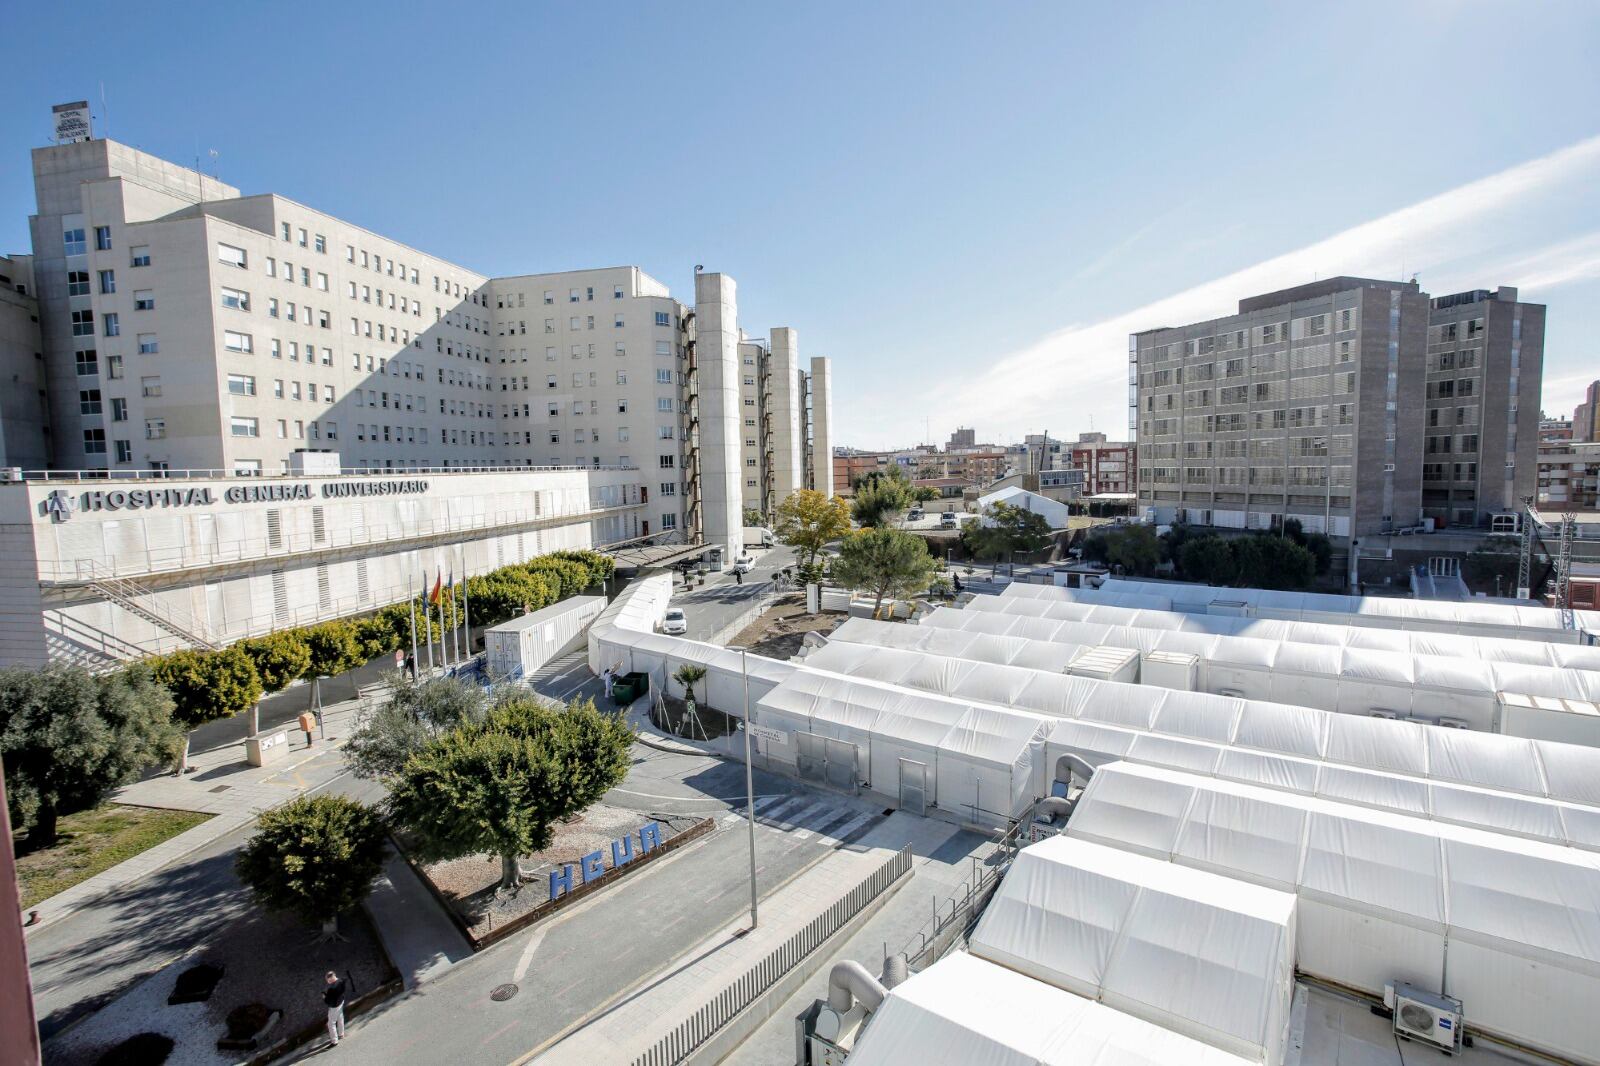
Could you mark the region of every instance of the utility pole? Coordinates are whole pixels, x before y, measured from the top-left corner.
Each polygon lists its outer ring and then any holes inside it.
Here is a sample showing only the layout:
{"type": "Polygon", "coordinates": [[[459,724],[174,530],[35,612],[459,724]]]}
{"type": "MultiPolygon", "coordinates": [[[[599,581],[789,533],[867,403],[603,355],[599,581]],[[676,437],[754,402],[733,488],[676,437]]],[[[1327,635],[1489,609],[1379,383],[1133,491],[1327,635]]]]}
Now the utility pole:
{"type": "Polygon", "coordinates": [[[749,684],[746,647],[739,647],[744,694],[744,715],[743,726],[746,787],[747,791],[747,822],[749,849],[749,863],[751,930],[756,929],[758,922],[758,899],[756,873],[753,785],[749,684]]]}

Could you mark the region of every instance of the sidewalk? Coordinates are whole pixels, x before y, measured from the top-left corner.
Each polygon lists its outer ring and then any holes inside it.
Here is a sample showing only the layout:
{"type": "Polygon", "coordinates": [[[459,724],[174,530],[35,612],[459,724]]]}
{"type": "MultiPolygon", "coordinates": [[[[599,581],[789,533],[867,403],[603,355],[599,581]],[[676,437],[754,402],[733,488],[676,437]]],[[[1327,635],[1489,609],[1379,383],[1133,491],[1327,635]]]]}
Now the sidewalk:
{"type": "Polygon", "coordinates": [[[761,924],[755,931],[739,936],[748,927],[745,916],[717,932],[686,954],[687,963],[681,963],[536,1056],[519,1061],[552,1064],[574,1062],[629,1062],[723,991],[907,844],[919,859],[935,853],[962,830],[947,824],[896,812],[856,843],[831,854],[760,903],[761,924]]]}
{"type": "Polygon", "coordinates": [[[191,757],[192,772],[180,778],[167,773],[125,786],[110,797],[111,803],[208,813],[212,818],[33,906],[41,919],[24,930],[30,936],[65,917],[84,902],[137,881],[217,839],[251,823],[259,813],[325,785],[342,771],[342,760],[314,771],[301,769],[331,751],[337,751],[354,723],[361,701],[351,700],[324,709],[324,729],[328,739],[318,739],[308,748],[299,729],[290,730],[290,752],[284,760],[264,767],[250,766],[245,759],[245,743],[239,742],[191,757]]]}

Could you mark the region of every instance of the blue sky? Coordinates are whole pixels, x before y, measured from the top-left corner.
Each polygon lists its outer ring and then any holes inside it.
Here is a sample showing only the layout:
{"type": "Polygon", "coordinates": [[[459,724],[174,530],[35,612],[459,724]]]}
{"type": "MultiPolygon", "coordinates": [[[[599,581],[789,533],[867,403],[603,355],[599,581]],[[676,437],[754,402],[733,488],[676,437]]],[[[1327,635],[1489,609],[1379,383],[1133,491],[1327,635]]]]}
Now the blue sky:
{"type": "Polygon", "coordinates": [[[834,357],[836,441],[864,446],[904,445],[972,423],[983,438],[1010,440],[1030,431],[1125,433],[1126,332],[1229,312],[1237,297],[1334,273],[1413,273],[1434,293],[1508,284],[1549,305],[1545,407],[1570,413],[1584,382],[1600,373],[1600,141],[1600,6],[1592,3],[1389,3],[1289,4],[471,4],[78,4],[69,17],[40,5],[14,5],[5,16],[11,95],[0,119],[0,250],[25,251],[33,200],[26,150],[48,140],[50,104],[89,96],[111,136],[180,162],[217,150],[219,176],[249,192],[276,191],[492,275],[636,262],[687,298],[696,262],[739,280],[741,323],[756,336],[779,324],[799,329],[802,353],[834,357]]]}

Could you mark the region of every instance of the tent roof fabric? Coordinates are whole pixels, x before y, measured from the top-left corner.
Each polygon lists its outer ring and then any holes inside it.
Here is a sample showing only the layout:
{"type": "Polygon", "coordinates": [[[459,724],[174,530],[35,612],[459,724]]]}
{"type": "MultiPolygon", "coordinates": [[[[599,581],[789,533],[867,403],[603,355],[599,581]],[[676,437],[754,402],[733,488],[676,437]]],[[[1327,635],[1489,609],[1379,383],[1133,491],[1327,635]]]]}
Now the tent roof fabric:
{"type": "Polygon", "coordinates": [[[1328,794],[1362,804],[1451,822],[1481,820],[1504,831],[1600,851],[1600,809],[1600,796],[1600,749],[1426,726],[1259,701],[1103,681],[987,661],[951,659],[964,656],[1026,659],[1014,653],[1032,642],[943,629],[851,619],[835,631],[832,641],[806,658],[805,665],[891,685],[928,686],[960,699],[994,702],[1057,718],[1046,737],[1050,747],[1106,757],[1126,757],[1304,792],[1328,794]],[[1185,745],[1153,743],[1159,736],[1185,745]]]}
{"type": "Polygon", "coordinates": [[[1589,972],[1600,972],[1600,857],[1581,851],[1469,827],[1446,824],[1155,767],[1116,762],[1099,768],[1079,801],[1066,831],[1075,837],[1132,847],[1143,853],[1279,888],[1297,885],[1303,897],[1336,901],[1352,909],[1381,913],[1411,925],[1497,945],[1500,950],[1537,961],[1560,957],[1589,972]],[[1139,796],[1153,791],[1161,801],[1135,819],[1128,810],[1139,796]]]}
{"type": "Polygon", "coordinates": [[[850,1056],[851,1066],[921,1066],[943,1062],[977,1066],[1172,1066],[1244,1066],[1254,1060],[1228,1053],[1104,1005],[1061,990],[964,952],[944,958],[894,989],[871,1019],[850,1056]]]}
{"type": "Polygon", "coordinates": [[[1294,895],[1071,837],[1057,836],[1020,851],[970,939],[971,953],[1063,989],[1119,1007],[1137,1016],[1235,1052],[1271,1059],[1280,1048],[1292,994],[1294,895]]]}
{"type": "MultiPolygon", "coordinates": [[[[972,629],[1063,644],[1069,657],[1075,648],[1099,646],[1131,647],[1142,652],[1162,651],[1187,652],[1217,664],[1277,672],[1399,684],[1477,695],[1492,699],[1497,692],[1510,691],[1561,699],[1600,701],[1600,649],[1571,649],[1596,653],[1596,669],[1486,660],[1471,656],[1482,641],[1464,637],[1456,658],[1387,649],[1300,643],[1283,640],[1178,631],[1159,631],[1078,621],[1078,606],[1040,599],[982,596],[962,608],[939,608],[922,620],[924,625],[972,629]]],[[[1521,645],[1545,648],[1562,647],[1517,640],[1521,645]]]]}
{"type": "MultiPolygon", "coordinates": [[[[1235,601],[1277,613],[1291,613],[1315,620],[1342,615],[1349,625],[1385,625],[1402,628],[1456,632],[1462,629],[1504,630],[1506,635],[1537,639],[1567,640],[1570,631],[1564,628],[1559,610],[1542,606],[1466,601],[1437,601],[1239,588],[1225,588],[1116,578],[1096,590],[1062,590],[1076,593],[1089,602],[1126,593],[1169,597],[1175,606],[1203,609],[1217,600],[1235,601]]],[[[1574,613],[1578,630],[1600,634],[1600,611],[1579,611],[1574,613]]]]}

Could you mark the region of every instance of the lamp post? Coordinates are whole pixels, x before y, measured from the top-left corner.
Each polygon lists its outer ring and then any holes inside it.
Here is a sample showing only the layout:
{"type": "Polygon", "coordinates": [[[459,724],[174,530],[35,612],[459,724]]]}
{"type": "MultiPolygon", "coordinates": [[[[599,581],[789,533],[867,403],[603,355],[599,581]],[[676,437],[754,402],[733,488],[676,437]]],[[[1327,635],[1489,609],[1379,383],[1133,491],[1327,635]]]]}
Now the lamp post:
{"type": "Polygon", "coordinates": [[[745,770],[747,798],[747,821],[749,858],[751,929],[756,929],[758,922],[758,896],[757,892],[754,817],[752,752],[750,713],[749,684],[746,647],[740,647],[744,713],[743,725],[745,770]]]}

